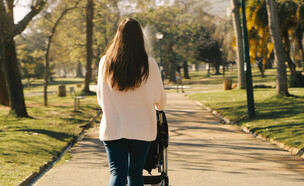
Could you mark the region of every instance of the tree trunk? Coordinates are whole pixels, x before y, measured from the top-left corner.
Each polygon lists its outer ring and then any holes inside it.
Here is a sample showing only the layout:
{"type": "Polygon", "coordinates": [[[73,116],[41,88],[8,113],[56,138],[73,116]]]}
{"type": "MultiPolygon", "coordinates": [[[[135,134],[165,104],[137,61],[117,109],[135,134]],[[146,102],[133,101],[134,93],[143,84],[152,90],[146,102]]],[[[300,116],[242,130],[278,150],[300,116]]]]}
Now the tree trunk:
{"type": "Polygon", "coordinates": [[[303,34],[301,34],[300,37],[297,38],[297,41],[301,55],[302,59],[302,72],[304,72],[304,52],[302,40],[303,40],[303,34]]]}
{"type": "Polygon", "coordinates": [[[289,35],[287,31],[283,34],[284,42],[284,46],[285,50],[286,60],[288,64],[289,70],[290,68],[291,76],[296,76],[296,66],[293,62],[290,56],[290,44],[289,35]]]}
{"type": "Polygon", "coordinates": [[[4,42],[4,46],[5,52],[3,63],[4,61],[4,70],[7,83],[8,87],[11,107],[10,113],[14,114],[18,117],[28,117],[25,104],[23,90],[23,86],[21,81],[21,77],[20,73],[18,59],[17,61],[16,51],[14,39],[10,39],[9,41],[4,42]]]}
{"type": "Polygon", "coordinates": [[[185,79],[190,79],[188,68],[188,64],[187,60],[184,60],[183,64],[184,76],[185,79]]]}
{"type": "Polygon", "coordinates": [[[246,83],[244,67],[244,56],[242,34],[241,26],[240,21],[240,14],[239,12],[240,8],[240,4],[238,0],[231,0],[232,8],[233,21],[233,25],[235,33],[236,43],[236,55],[237,59],[238,75],[238,85],[240,89],[245,89],[246,87],[246,83]]]}
{"type": "Polygon", "coordinates": [[[45,56],[44,71],[44,90],[43,88],[44,92],[44,106],[47,106],[48,105],[47,98],[47,93],[48,95],[47,90],[48,86],[49,72],[49,51],[52,38],[54,33],[52,33],[52,34],[49,38],[48,42],[45,56]]]}
{"type": "Polygon", "coordinates": [[[214,63],[213,63],[215,68],[215,72],[216,70],[215,75],[220,75],[221,74],[220,71],[220,64],[218,62],[214,61],[214,63]]]}
{"type": "Polygon", "coordinates": [[[82,67],[81,63],[79,62],[77,63],[76,72],[76,77],[81,78],[83,78],[82,67]]]}
{"type": "Polygon", "coordinates": [[[287,82],[287,77],[285,61],[285,55],[284,48],[281,35],[280,33],[278,19],[275,0],[266,0],[267,5],[268,21],[269,29],[271,36],[272,41],[274,45],[274,52],[275,60],[277,64],[277,70],[276,91],[276,95],[289,96],[287,82]]]}
{"type": "Polygon", "coordinates": [[[177,62],[176,55],[174,53],[172,47],[173,47],[173,43],[172,42],[169,46],[169,50],[173,51],[170,53],[171,54],[169,58],[170,64],[170,68],[169,81],[172,82],[176,83],[176,75],[177,67],[176,60],[177,62]]]}
{"type": "Polygon", "coordinates": [[[211,65],[210,60],[207,64],[208,66],[207,73],[207,77],[210,77],[210,73],[211,65]]]}
{"type": "Polygon", "coordinates": [[[263,40],[262,45],[261,57],[262,63],[261,75],[264,79],[265,75],[265,71],[267,62],[268,61],[267,57],[268,53],[267,44],[268,38],[267,40],[263,40]]]}
{"type": "Polygon", "coordinates": [[[5,77],[1,67],[0,65],[0,88],[1,86],[0,91],[0,105],[8,106],[10,105],[9,102],[9,97],[8,90],[5,77]]]}
{"type": "Polygon", "coordinates": [[[89,86],[92,78],[92,63],[93,51],[92,46],[93,42],[92,37],[93,39],[93,25],[94,7],[93,0],[89,0],[87,1],[86,16],[86,29],[87,27],[86,34],[86,43],[87,61],[86,67],[85,82],[85,86],[83,92],[88,93],[90,92],[89,86]]]}
{"type": "Polygon", "coordinates": [[[175,62],[171,62],[170,67],[170,73],[169,78],[170,82],[172,82],[176,83],[176,72],[177,66],[175,62]]]}
{"type": "Polygon", "coordinates": [[[25,15],[23,19],[16,24],[14,24],[14,0],[6,1],[6,7],[4,1],[0,1],[0,61],[1,65],[7,84],[10,101],[10,106],[11,108],[10,113],[14,113],[18,117],[29,117],[26,110],[20,72],[16,52],[14,37],[22,33],[28,24],[42,9],[47,2],[43,0],[38,0],[31,6],[31,10],[25,15]]]}
{"type": "Polygon", "coordinates": [[[299,42],[298,40],[300,51],[301,51],[302,61],[302,70],[304,73],[304,51],[302,41],[301,39],[299,42]]]}

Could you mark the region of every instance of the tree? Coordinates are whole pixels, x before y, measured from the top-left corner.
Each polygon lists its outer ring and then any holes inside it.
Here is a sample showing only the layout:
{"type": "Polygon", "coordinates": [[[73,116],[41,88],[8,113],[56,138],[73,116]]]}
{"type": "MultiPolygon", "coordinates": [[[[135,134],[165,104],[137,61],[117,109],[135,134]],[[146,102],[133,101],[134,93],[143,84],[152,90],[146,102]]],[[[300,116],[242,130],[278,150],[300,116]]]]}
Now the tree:
{"type": "Polygon", "coordinates": [[[80,61],[77,62],[76,73],[76,77],[81,78],[83,78],[82,70],[82,66],[80,62],[80,61]]]}
{"type": "Polygon", "coordinates": [[[273,46],[270,40],[267,12],[266,4],[265,0],[258,1],[254,0],[251,0],[247,1],[247,7],[246,9],[248,21],[247,19],[247,25],[249,37],[250,50],[251,56],[250,55],[251,61],[251,63],[255,61],[258,65],[262,77],[264,77],[264,73],[267,62],[269,62],[268,58],[269,58],[271,53],[273,49],[273,46]]]}
{"type": "Polygon", "coordinates": [[[5,4],[3,0],[0,0],[0,55],[0,63],[1,67],[4,72],[9,94],[10,100],[10,113],[14,113],[19,117],[28,117],[25,104],[23,90],[20,73],[19,64],[16,54],[16,49],[15,44],[14,37],[22,33],[28,24],[42,9],[46,3],[46,0],[42,0],[32,1],[36,3],[31,5],[31,10],[21,21],[14,25],[14,0],[8,1],[5,4]]]}
{"type": "Polygon", "coordinates": [[[87,1],[86,14],[86,44],[87,60],[86,67],[85,82],[85,86],[83,92],[87,94],[90,92],[89,86],[92,78],[92,64],[93,50],[92,45],[93,47],[93,25],[94,9],[94,5],[93,0],[89,0],[87,1]]]}
{"type": "Polygon", "coordinates": [[[240,20],[240,2],[237,0],[231,0],[232,6],[233,23],[234,27],[236,42],[236,51],[238,70],[238,85],[240,89],[244,89],[246,87],[244,65],[244,58],[243,43],[243,39],[240,20]]]}
{"type": "Polygon", "coordinates": [[[202,44],[199,48],[200,55],[199,56],[202,61],[206,61],[210,66],[211,64],[215,67],[216,73],[215,71],[215,75],[219,75],[221,74],[219,70],[222,63],[222,53],[220,49],[220,47],[218,41],[212,40],[214,41],[208,41],[208,43],[206,43],[202,44]]]}
{"type": "Polygon", "coordinates": [[[205,37],[212,37],[209,31],[214,24],[204,24],[204,26],[200,23],[207,22],[214,22],[210,20],[215,18],[211,16],[202,11],[201,7],[208,4],[204,1],[191,0],[187,1],[180,0],[176,0],[174,6],[178,7],[179,9],[183,10],[183,14],[180,15],[177,19],[178,25],[179,23],[178,30],[176,33],[178,36],[177,42],[175,48],[180,57],[180,61],[178,65],[183,67],[184,72],[183,77],[186,79],[190,79],[188,71],[188,63],[196,64],[200,62],[198,60],[198,49],[204,41],[205,37]]]}
{"type": "MultiPolygon", "coordinates": [[[[57,52],[60,48],[67,51],[68,55],[60,57],[61,59],[68,56],[66,66],[74,66],[77,73],[78,62],[80,62],[82,66],[86,67],[87,60],[87,56],[85,55],[86,51],[86,11],[87,3],[86,1],[82,1],[80,8],[72,12],[65,16],[61,23],[59,30],[63,30],[68,24],[69,32],[64,32],[64,31],[56,33],[56,41],[59,49],[53,51],[54,55],[54,62],[58,61],[58,56],[61,56],[61,54],[57,52]]],[[[93,21],[94,27],[94,31],[92,40],[93,44],[92,49],[92,62],[91,66],[93,79],[97,75],[96,72],[98,68],[100,58],[104,55],[104,51],[107,46],[111,40],[114,36],[118,26],[122,13],[121,0],[99,0],[94,2],[94,9],[98,10],[94,13],[94,17],[93,21]]],[[[61,63],[57,64],[57,68],[63,64],[61,63]]]]}
{"type": "MultiPolygon", "coordinates": [[[[205,42],[213,37],[211,33],[215,26],[215,22],[214,17],[204,12],[199,8],[195,10],[196,3],[192,4],[187,7],[176,5],[169,5],[147,8],[141,11],[134,13],[135,17],[144,27],[148,25],[153,27],[155,32],[160,32],[163,34],[162,45],[161,45],[163,53],[162,60],[166,74],[171,82],[175,82],[175,75],[176,67],[186,62],[194,63],[199,62],[199,53],[198,48],[205,42]]],[[[159,49],[155,44],[154,48],[155,54],[158,54],[159,49]]],[[[153,40],[156,40],[155,36],[153,40]]]]}
{"type": "MultiPolygon", "coordinates": [[[[77,63],[80,62],[82,67],[86,60],[85,51],[85,1],[81,1],[78,6],[79,8],[74,9],[64,16],[60,22],[58,26],[57,31],[53,39],[53,42],[50,53],[50,56],[57,72],[60,72],[60,75],[64,77],[69,74],[75,75],[75,72],[77,72],[77,63]],[[69,28],[67,32],[66,28],[69,28]]],[[[69,1],[66,1],[68,6],[69,1]]]]}
{"type": "Polygon", "coordinates": [[[279,26],[281,33],[283,41],[286,61],[290,70],[291,76],[295,76],[296,74],[296,67],[295,63],[291,60],[290,53],[290,36],[289,32],[293,29],[295,28],[297,19],[295,19],[296,15],[297,5],[294,1],[290,0],[286,0],[278,4],[279,7],[277,7],[279,12],[278,17],[279,22],[280,22],[279,26]]]}
{"type": "MultiPolygon", "coordinates": [[[[296,16],[298,20],[297,23],[295,31],[295,37],[297,41],[302,58],[302,65],[304,66],[304,51],[303,42],[304,26],[304,4],[303,2],[299,5],[296,16]]],[[[302,68],[304,69],[304,67],[302,68]]]]}
{"type": "Polygon", "coordinates": [[[5,79],[4,74],[1,68],[0,69],[0,88],[1,86],[0,91],[0,105],[10,106],[8,105],[10,105],[9,102],[9,97],[8,93],[7,86],[5,79]]]}
{"type": "MultiPolygon", "coordinates": [[[[302,61],[302,66],[304,66],[304,51],[303,42],[304,26],[304,4],[303,2],[299,5],[296,16],[298,20],[297,23],[295,30],[295,38],[299,47],[300,53],[301,51],[302,61]]],[[[304,67],[303,68],[304,70],[304,67]]]]}
{"type": "Polygon", "coordinates": [[[272,41],[274,45],[274,48],[275,60],[277,64],[277,72],[276,89],[277,95],[288,96],[289,96],[287,84],[287,77],[285,61],[286,61],[285,56],[284,48],[280,32],[278,18],[277,13],[276,4],[275,0],[266,0],[267,9],[268,17],[268,23],[272,41]]]}
{"type": "MultiPolygon", "coordinates": [[[[19,58],[21,72],[22,78],[27,80],[27,88],[30,89],[30,85],[32,80],[36,79],[41,78],[43,77],[44,69],[43,62],[44,64],[44,51],[39,49],[40,48],[27,48],[25,44],[19,44],[17,46],[18,60],[19,58]]],[[[17,43],[19,42],[21,41],[17,41],[17,43]]]]}
{"type": "Polygon", "coordinates": [[[304,17],[303,10],[303,5],[304,7],[303,1],[288,0],[284,0],[279,3],[279,18],[281,31],[283,39],[286,58],[287,63],[290,70],[290,86],[303,87],[304,85],[304,79],[301,73],[297,73],[296,68],[295,57],[292,61],[291,54],[292,54],[291,50],[291,46],[297,43],[299,46],[296,50],[293,46],[293,54],[302,52],[303,50],[301,48],[303,44],[301,38],[301,34],[303,38],[303,15],[304,17]]]}
{"type": "MultiPolygon", "coordinates": [[[[284,46],[285,58],[287,63],[290,70],[291,78],[291,83],[295,84],[303,80],[297,78],[296,67],[295,62],[291,58],[291,46],[296,44],[299,46],[294,48],[294,54],[302,53],[301,47],[302,43],[303,31],[303,19],[304,15],[303,10],[304,5],[302,1],[288,0],[281,0],[277,2],[278,19],[279,21],[279,27],[284,46]]],[[[267,9],[266,4],[266,0],[249,0],[248,3],[247,10],[249,19],[248,20],[248,26],[251,39],[250,42],[251,49],[252,59],[259,58],[263,58],[263,67],[268,62],[267,57],[270,57],[273,49],[273,44],[269,41],[270,35],[268,25],[267,9]]]]}
{"type": "Polygon", "coordinates": [[[55,34],[57,26],[58,26],[62,18],[71,10],[75,9],[78,5],[81,0],[78,0],[73,7],[67,8],[66,8],[62,11],[60,15],[55,22],[53,26],[50,34],[48,37],[46,50],[45,57],[45,62],[44,79],[44,106],[47,106],[47,90],[49,75],[49,54],[52,41],[53,38],[55,34]]]}
{"type": "MultiPolygon", "coordinates": [[[[52,43],[50,48],[49,57],[50,64],[53,64],[55,68],[50,70],[55,70],[61,76],[72,75],[76,75],[78,63],[82,64],[79,66],[86,66],[86,44],[86,11],[87,1],[81,1],[78,6],[79,8],[74,9],[64,16],[59,23],[56,29],[56,33],[52,39],[52,43]],[[69,28],[67,32],[67,28],[69,28]]],[[[96,11],[93,21],[94,25],[93,45],[92,49],[93,53],[92,65],[95,73],[99,61],[106,47],[115,34],[117,26],[119,22],[121,7],[117,8],[121,0],[109,1],[111,0],[99,0],[94,2],[94,8],[102,11],[96,11]]],[[[47,43],[48,38],[51,33],[52,28],[57,19],[66,7],[73,6],[72,2],[67,0],[61,0],[52,10],[45,13],[45,16],[35,20],[34,24],[31,24],[35,27],[28,32],[35,33],[39,31],[43,35],[42,38],[44,39],[42,48],[46,48],[45,43],[47,43]]],[[[28,37],[28,33],[24,36],[28,37]]]]}

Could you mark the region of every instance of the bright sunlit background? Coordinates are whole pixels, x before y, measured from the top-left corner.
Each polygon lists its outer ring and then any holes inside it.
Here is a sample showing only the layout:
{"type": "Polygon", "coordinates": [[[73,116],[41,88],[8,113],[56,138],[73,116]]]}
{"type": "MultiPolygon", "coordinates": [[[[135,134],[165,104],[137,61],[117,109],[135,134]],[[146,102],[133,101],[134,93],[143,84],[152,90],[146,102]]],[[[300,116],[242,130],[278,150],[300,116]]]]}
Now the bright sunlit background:
{"type": "MultiPolygon", "coordinates": [[[[227,8],[230,8],[231,5],[230,0],[205,0],[210,3],[210,6],[206,7],[202,7],[204,11],[205,11],[211,14],[221,16],[221,17],[225,17],[227,8]]],[[[29,11],[30,9],[30,0],[21,0],[19,1],[18,1],[14,9],[14,13],[15,23],[19,22],[29,11]]],[[[159,5],[162,5],[164,3],[162,2],[164,1],[160,0],[158,1],[159,5]]]]}

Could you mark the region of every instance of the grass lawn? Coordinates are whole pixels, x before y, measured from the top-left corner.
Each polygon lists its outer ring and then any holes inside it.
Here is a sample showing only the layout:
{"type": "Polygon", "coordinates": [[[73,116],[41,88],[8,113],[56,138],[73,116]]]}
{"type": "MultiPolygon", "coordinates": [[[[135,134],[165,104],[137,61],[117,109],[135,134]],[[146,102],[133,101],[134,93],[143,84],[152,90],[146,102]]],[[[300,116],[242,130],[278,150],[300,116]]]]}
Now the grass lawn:
{"type": "MultiPolygon", "coordinates": [[[[30,95],[26,97],[26,102],[27,110],[32,119],[28,118],[16,118],[8,114],[9,109],[0,105],[0,185],[16,185],[23,180],[33,172],[39,170],[39,167],[52,160],[52,158],[60,153],[62,148],[64,147],[81,132],[82,128],[87,124],[92,117],[96,115],[99,108],[97,103],[96,96],[87,96],[86,99],[80,101],[80,110],[74,113],[74,100],[68,95],[65,97],[59,97],[56,95],[48,95],[48,107],[43,107],[43,95],[30,95]]],[[[42,90],[42,86],[36,86],[33,90],[33,92],[38,92],[42,90]]],[[[65,84],[77,84],[73,81],[65,84]]],[[[57,86],[53,85],[54,90],[57,86]]],[[[77,91],[81,91],[78,87],[77,91]]]]}
{"type": "MultiPolygon", "coordinates": [[[[58,91],[58,85],[66,85],[66,90],[69,90],[70,85],[75,87],[78,84],[82,85],[82,89],[83,88],[84,80],[83,78],[54,78],[54,80],[50,82],[49,83],[48,88],[48,92],[53,92],[58,91]]],[[[29,93],[43,93],[43,88],[44,80],[42,79],[37,79],[32,82],[31,83],[29,88],[26,81],[24,79],[22,82],[24,86],[24,92],[26,96],[29,93]]],[[[80,89],[79,90],[80,92],[80,89]]]]}
{"type": "MultiPolygon", "coordinates": [[[[199,72],[194,71],[190,71],[189,76],[190,74],[191,79],[187,80],[185,78],[183,82],[186,84],[195,84],[200,82],[202,84],[207,85],[205,84],[212,85],[221,84],[222,86],[223,80],[223,75],[212,75],[208,78],[207,75],[206,71],[197,71],[199,72]]],[[[261,77],[261,74],[258,69],[254,68],[252,71],[253,83],[253,85],[264,84],[268,86],[275,86],[276,73],[276,69],[267,69],[265,73],[265,77],[261,77]]],[[[234,84],[238,83],[237,82],[237,72],[234,68],[234,71],[231,71],[225,72],[225,78],[230,78],[232,79],[234,84]]]]}
{"type": "MultiPolygon", "coordinates": [[[[254,95],[256,114],[256,119],[248,119],[246,90],[241,90],[237,89],[224,91],[222,87],[214,89],[215,84],[222,85],[223,77],[211,77],[210,83],[204,83],[205,78],[202,78],[200,84],[201,90],[208,90],[209,87],[214,90],[212,92],[204,91],[201,93],[195,93],[195,91],[188,90],[189,97],[200,102],[234,121],[238,121],[238,125],[245,126],[253,131],[291,146],[304,150],[304,88],[289,88],[289,92],[296,97],[277,97],[275,88],[254,88],[254,95]]],[[[253,74],[253,84],[263,84],[273,86],[275,86],[275,70],[270,70],[266,71],[266,78],[261,78],[258,71],[254,69],[253,74]]],[[[234,82],[236,82],[236,74],[232,75],[234,82]]],[[[195,75],[193,79],[197,79],[197,75],[195,75]]]]}

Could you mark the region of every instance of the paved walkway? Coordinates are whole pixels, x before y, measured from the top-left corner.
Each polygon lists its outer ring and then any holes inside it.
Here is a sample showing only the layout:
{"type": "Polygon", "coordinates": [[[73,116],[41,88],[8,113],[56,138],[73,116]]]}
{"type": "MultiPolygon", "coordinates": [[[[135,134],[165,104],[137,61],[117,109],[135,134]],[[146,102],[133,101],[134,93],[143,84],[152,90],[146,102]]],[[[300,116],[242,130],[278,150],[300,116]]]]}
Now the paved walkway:
{"type": "MultiPolygon", "coordinates": [[[[220,120],[205,110],[198,106],[192,101],[187,99],[183,94],[168,93],[168,106],[166,111],[169,122],[170,135],[169,154],[169,168],[168,172],[170,185],[175,186],[255,186],[304,186],[304,161],[299,158],[292,155],[288,152],[281,150],[274,145],[255,139],[251,136],[240,131],[235,127],[228,125],[219,124],[220,120]]],[[[109,178],[108,168],[105,151],[102,144],[98,139],[98,125],[89,130],[83,141],[79,142],[77,146],[73,148],[71,152],[72,158],[69,162],[54,168],[45,176],[39,181],[37,185],[44,186],[106,186],[109,178]]]]}

